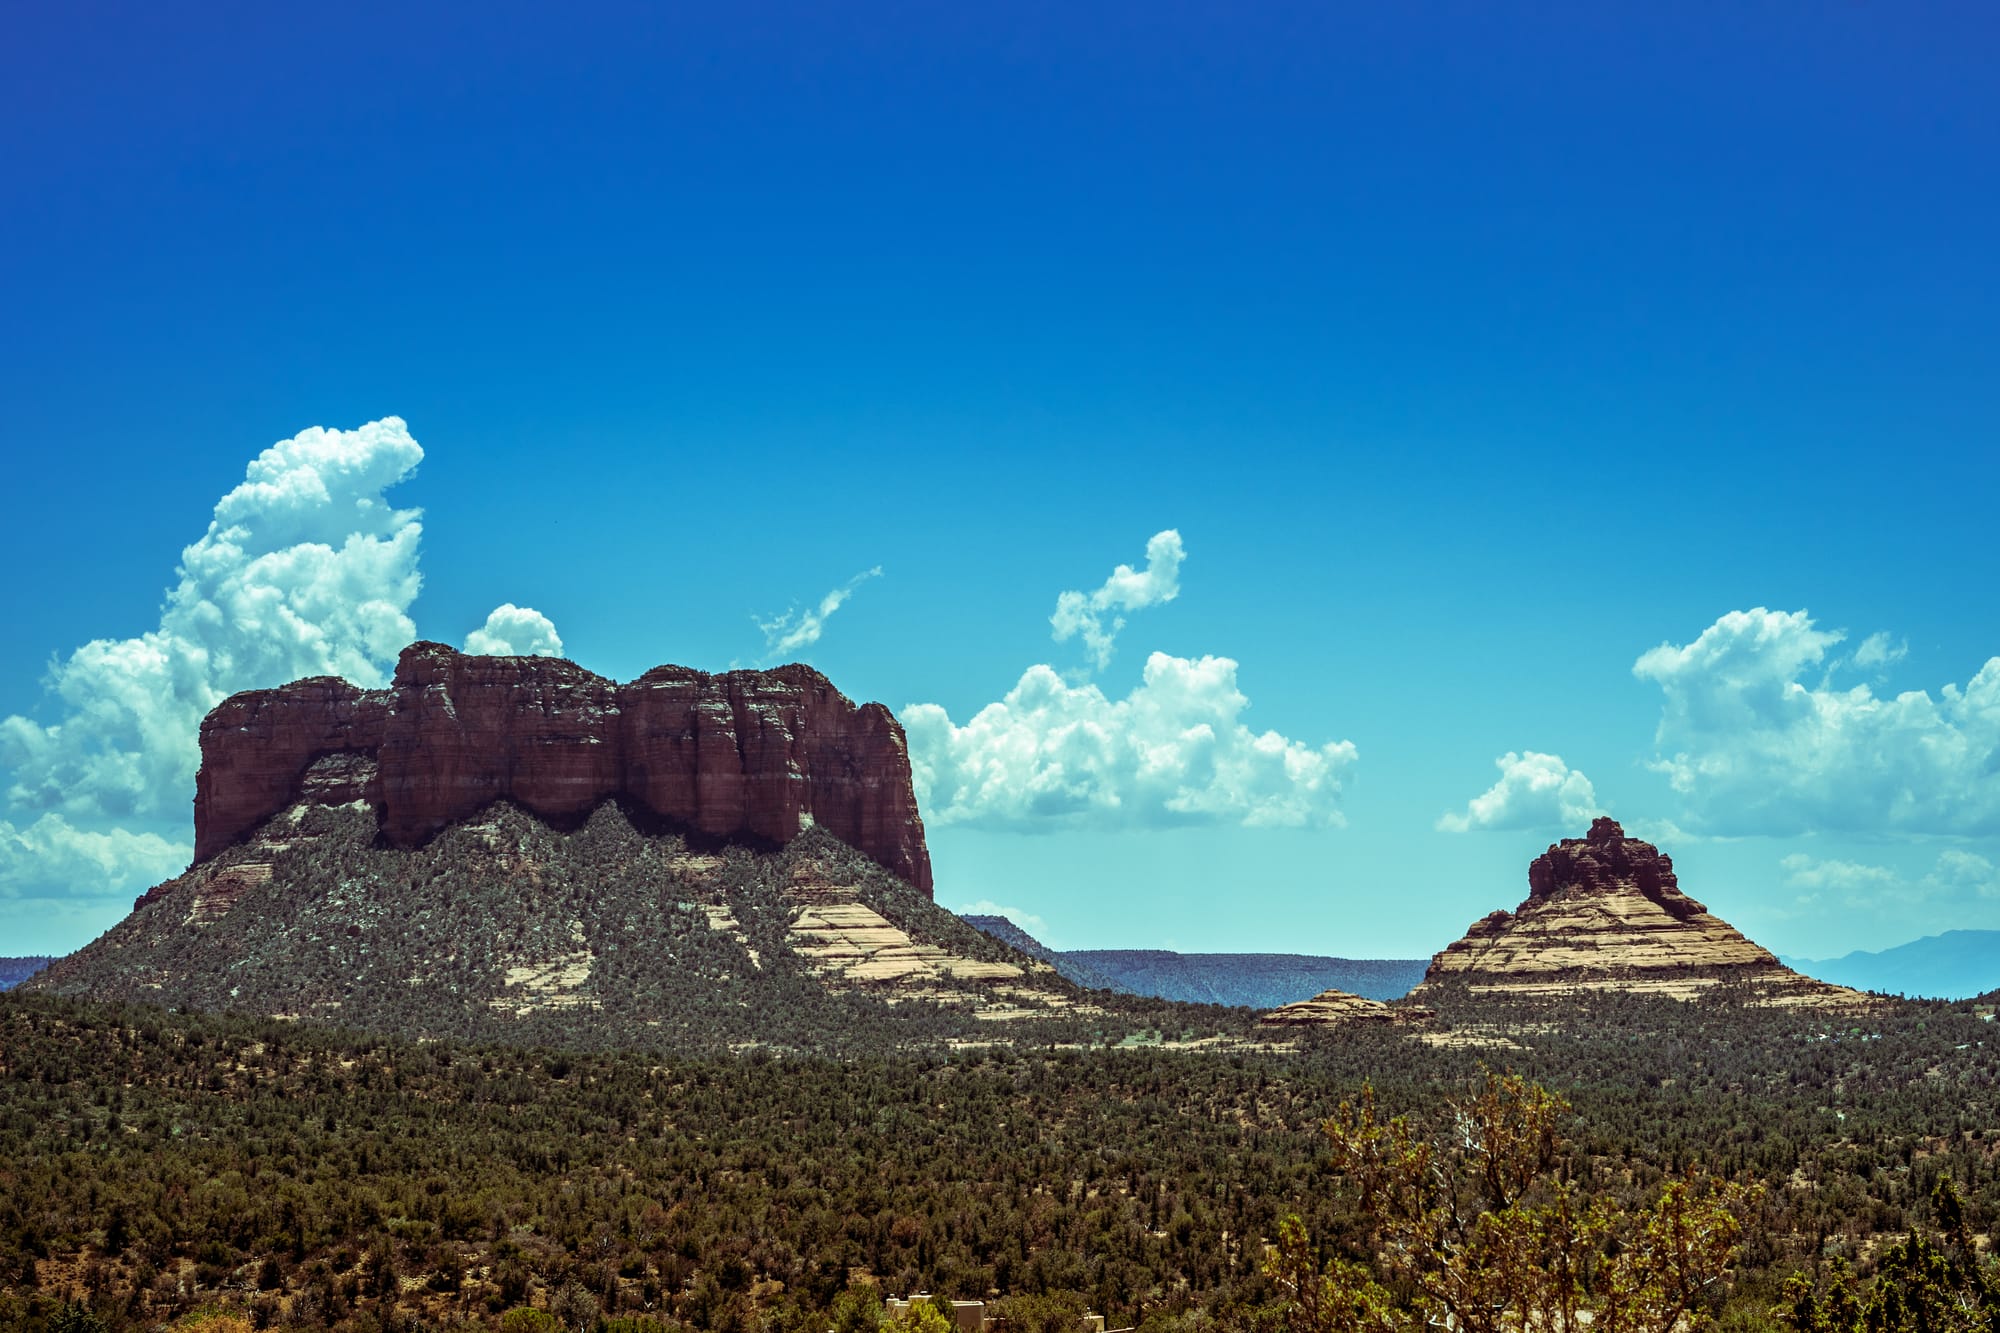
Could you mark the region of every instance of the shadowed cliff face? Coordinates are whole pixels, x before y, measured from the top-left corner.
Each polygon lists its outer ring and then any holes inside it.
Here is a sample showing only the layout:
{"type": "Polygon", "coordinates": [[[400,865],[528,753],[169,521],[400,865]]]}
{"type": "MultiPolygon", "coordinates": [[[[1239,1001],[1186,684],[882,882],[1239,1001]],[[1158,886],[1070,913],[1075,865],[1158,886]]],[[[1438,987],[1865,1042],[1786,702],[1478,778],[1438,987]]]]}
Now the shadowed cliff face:
{"type": "Polygon", "coordinates": [[[329,676],[232,696],[204,719],[195,807],[197,864],[240,839],[314,786],[319,804],[364,800],[375,807],[383,836],[395,846],[412,847],[503,797],[549,820],[578,821],[606,800],[620,798],[679,828],[718,838],[748,837],[782,845],[816,824],[929,894],[933,882],[903,731],[882,704],[854,705],[819,673],[803,665],[716,675],[664,665],[622,686],[558,658],[468,657],[444,645],[420,642],[404,650],[389,688],[370,692],[329,676]]]}

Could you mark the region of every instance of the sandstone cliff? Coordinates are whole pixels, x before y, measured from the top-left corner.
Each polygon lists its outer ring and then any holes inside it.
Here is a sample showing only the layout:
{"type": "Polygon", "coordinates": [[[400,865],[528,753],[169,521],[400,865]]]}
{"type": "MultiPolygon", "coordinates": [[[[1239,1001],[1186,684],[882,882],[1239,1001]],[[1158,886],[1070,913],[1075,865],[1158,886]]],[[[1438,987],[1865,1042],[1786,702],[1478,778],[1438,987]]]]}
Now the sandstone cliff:
{"type": "Polygon", "coordinates": [[[555,823],[573,824],[614,798],[689,835],[786,844],[807,827],[820,826],[929,895],[933,881],[902,728],[885,706],[853,704],[816,671],[803,665],[716,674],[663,665],[622,686],[562,659],[465,656],[442,644],[419,642],[403,651],[390,686],[373,692],[327,676],[232,696],[204,719],[195,809],[197,865],[240,840],[304,795],[323,805],[363,800],[375,809],[383,837],[394,846],[411,848],[502,798],[555,823]]]}
{"type": "Polygon", "coordinates": [[[1650,843],[1628,837],[1616,821],[1599,817],[1584,838],[1555,843],[1529,866],[1530,896],[1512,912],[1497,911],[1473,924],[1464,937],[1437,954],[1411,999],[1428,1003],[1458,989],[1481,997],[1506,998],[1592,990],[1660,994],[1684,999],[1727,992],[1759,1005],[1845,1007],[1872,1003],[1871,996],[1799,975],[1680,890],[1670,857],[1650,843]]]}

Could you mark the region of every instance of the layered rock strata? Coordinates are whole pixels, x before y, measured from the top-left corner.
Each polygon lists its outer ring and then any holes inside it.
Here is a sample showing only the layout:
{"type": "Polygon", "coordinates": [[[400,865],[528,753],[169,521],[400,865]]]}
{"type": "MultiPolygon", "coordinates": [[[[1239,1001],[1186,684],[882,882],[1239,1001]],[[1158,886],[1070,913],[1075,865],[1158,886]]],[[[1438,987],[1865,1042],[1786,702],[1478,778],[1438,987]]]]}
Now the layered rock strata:
{"type": "Polygon", "coordinates": [[[1749,1003],[1839,1007],[1872,1003],[1863,993],[1817,981],[1793,971],[1679,889],[1671,858],[1650,843],[1628,837],[1614,819],[1597,818],[1585,838],[1563,839],[1533,861],[1529,869],[1530,895],[1513,912],[1497,911],[1473,924],[1464,936],[1436,955],[1411,999],[1421,1001],[1460,987],[1478,996],[1505,997],[1597,990],[1658,994],[1687,999],[1731,988],[1749,1003]]]}
{"type": "Polygon", "coordinates": [[[1335,989],[1330,989],[1308,999],[1285,1005],[1264,1014],[1259,1021],[1267,1026],[1305,1026],[1316,1027],[1355,1024],[1383,1024],[1421,1022],[1433,1016],[1431,1011],[1417,1006],[1393,1005],[1335,989]]]}
{"type": "Polygon", "coordinates": [[[855,705],[818,672],[804,665],[717,674],[664,665],[622,685],[555,658],[466,656],[442,644],[419,642],[404,650],[388,688],[366,691],[338,678],[318,677],[232,696],[204,719],[195,809],[197,865],[304,797],[322,805],[364,800],[374,808],[385,840],[409,848],[503,798],[553,822],[578,821],[606,800],[621,799],[682,831],[721,839],[750,838],[782,845],[816,824],[929,894],[933,880],[902,727],[880,703],[855,705]]]}

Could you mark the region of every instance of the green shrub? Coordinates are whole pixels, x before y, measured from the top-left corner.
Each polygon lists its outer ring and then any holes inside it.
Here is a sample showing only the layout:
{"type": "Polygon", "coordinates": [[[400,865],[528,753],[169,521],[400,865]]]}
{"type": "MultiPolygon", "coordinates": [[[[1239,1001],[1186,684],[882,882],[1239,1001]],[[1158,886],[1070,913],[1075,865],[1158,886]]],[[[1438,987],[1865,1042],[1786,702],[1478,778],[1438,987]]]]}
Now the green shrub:
{"type": "Polygon", "coordinates": [[[528,1307],[518,1307],[507,1312],[500,1321],[501,1333],[560,1333],[561,1326],[553,1316],[544,1311],[528,1307]]]}

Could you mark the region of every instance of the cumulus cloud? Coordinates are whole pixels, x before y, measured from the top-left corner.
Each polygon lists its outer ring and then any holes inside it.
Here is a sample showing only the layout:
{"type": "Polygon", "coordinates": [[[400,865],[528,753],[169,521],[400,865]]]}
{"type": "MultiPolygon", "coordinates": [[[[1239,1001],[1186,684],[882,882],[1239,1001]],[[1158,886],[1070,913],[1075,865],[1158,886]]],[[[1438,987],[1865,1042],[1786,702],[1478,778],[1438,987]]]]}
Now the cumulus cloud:
{"type": "Polygon", "coordinates": [[[1495,760],[1502,778],[1485,792],[1471,799],[1463,813],[1446,813],[1436,822],[1439,831],[1510,830],[1569,828],[1585,825],[1600,811],[1592,784],[1581,770],[1572,769],[1557,755],[1529,751],[1508,753],[1495,760]]]}
{"type": "MultiPolygon", "coordinates": [[[[1843,688],[1832,681],[1842,663],[1828,661],[1843,633],[1818,629],[1806,611],[1777,612],[1761,608],[1727,613],[1686,646],[1664,644],[1637,659],[1634,675],[1659,685],[1664,696],[1653,767],[1666,775],[1703,831],[1725,834],[1792,834],[1812,832],[1988,835],[2000,832],[2000,657],[1990,658],[1966,685],[1880,696],[1866,683],[1843,688]]],[[[1880,634],[1864,641],[1851,660],[1856,666],[1883,667],[1901,655],[1901,648],[1880,634]]]]}
{"type": "Polygon", "coordinates": [[[858,574],[844,584],[826,593],[815,606],[803,610],[795,608],[769,621],[756,620],[766,642],[765,662],[773,662],[820,641],[827,620],[849,599],[862,582],[881,575],[881,567],[877,566],[858,574]]]}
{"type": "Polygon", "coordinates": [[[1987,857],[1961,849],[1949,849],[1941,853],[1931,876],[1939,885],[1973,892],[1983,898],[2000,898],[2000,869],[1987,857]]]}
{"type": "Polygon", "coordinates": [[[1807,904],[1830,898],[1844,906],[1903,907],[1961,905],[2000,902],[2000,868],[1983,855],[1954,847],[1939,854],[1932,868],[1914,879],[1894,868],[1840,859],[1819,859],[1803,853],[1788,854],[1779,862],[1787,886],[1800,891],[1800,901],[1807,904]]]}
{"type": "Polygon", "coordinates": [[[492,611],[483,625],[469,634],[465,640],[464,651],[470,655],[562,657],[563,653],[562,641],[550,619],[534,609],[504,603],[492,611]]]}
{"type": "Polygon", "coordinates": [[[23,828],[0,819],[0,897],[11,899],[126,894],[170,877],[186,867],[191,858],[191,844],[173,842],[154,833],[117,829],[101,832],[75,828],[59,814],[45,814],[23,828]]]}
{"type": "Polygon", "coordinates": [[[1145,568],[1139,571],[1120,563],[1101,587],[1091,592],[1063,591],[1051,619],[1054,640],[1060,643],[1081,635],[1087,653],[1100,671],[1109,664],[1116,638],[1127,622],[1122,612],[1135,611],[1174,600],[1179,594],[1178,575],[1185,553],[1179,531],[1171,529],[1156,533],[1147,543],[1145,568]]]}
{"type": "Polygon", "coordinates": [[[1893,665],[1908,655],[1907,643],[1893,638],[1885,631],[1871,634],[1857,648],[1851,658],[1852,665],[1864,669],[1878,669],[1893,665]]]}
{"type": "Polygon", "coordinates": [[[1819,859],[1804,853],[1793,853],[1779,861],[1787,886],[1815,893],[1830,890],[1843,893],[1894,888],[1901,883],[1901,875],[1887,867],[1836,859],[1819,859]]]}
{"type": "Polygon", "coordinates": [[[1049,665],[1031,666],[1008,694],[958,727],[939,705],[915,704],[902,711],[919,799],[927,822],[1029,830],[1069,827],[1153,827],[1205,823],[1280,826],[1338,825],[1344,821],[1337,807],[1341,772],[1357,758],[1354,745],[1344,741],[1314,747],[1270,731],[1254,732],[1239,719],[1249,703],[1237,686],[1237,663],[1224,657],[1181,658],[1153,652],[1141,683],[1123,699],[1112,699],[1094,685],[1071,686],[1049,665]]]}
{"type": "Polygon", "coordinates": [[[57,717],[47,723],[16,715],[0,721],[0,760],[11,772],[7,796],[15,807],[81,816],[185,816],[198,761],[198,722],[217,702],[238,690],[316,674],[340,674],[364,684],[378,684],[395,653],[416,636],[407,609],[418,592],[419,512],[391,507],[383,492],[412,473],[423,453],[400,420],[392,416],[351,431],[308,430],[270,447],[248,466],[244,481],[217,502],[207,533],[183,551],[177,584],[168,592],[157,627],[135,638],[93,640],[51,667],[48,681],[57,717]]]}

